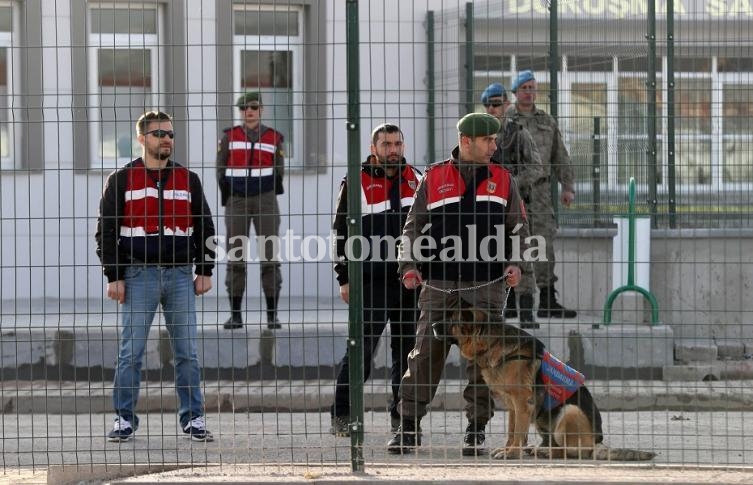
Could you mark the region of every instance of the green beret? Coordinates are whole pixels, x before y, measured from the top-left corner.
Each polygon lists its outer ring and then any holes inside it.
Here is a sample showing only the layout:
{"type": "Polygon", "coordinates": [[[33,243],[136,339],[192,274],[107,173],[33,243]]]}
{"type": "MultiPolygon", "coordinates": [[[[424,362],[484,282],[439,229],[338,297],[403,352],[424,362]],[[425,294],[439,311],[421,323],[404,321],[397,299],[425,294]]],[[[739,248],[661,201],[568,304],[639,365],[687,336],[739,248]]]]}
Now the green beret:
{"type": "Polygon", "coordinates": [[[472,113],[465,116],[457,122],[458,133],[472,137],[487,136],[497,134],[501,127],[500,123],[496,117],[485,113],[472,113]]]}
{"type": "Polygon", "coordinates": [[[261,96],[259,92],[254,91],[250,91],[245,93],[238,98],[236,102],[236,106],[240,108],[241,107],[245,106],[249,103],[254,101],[260,104],[262,103],[261,96]]]}

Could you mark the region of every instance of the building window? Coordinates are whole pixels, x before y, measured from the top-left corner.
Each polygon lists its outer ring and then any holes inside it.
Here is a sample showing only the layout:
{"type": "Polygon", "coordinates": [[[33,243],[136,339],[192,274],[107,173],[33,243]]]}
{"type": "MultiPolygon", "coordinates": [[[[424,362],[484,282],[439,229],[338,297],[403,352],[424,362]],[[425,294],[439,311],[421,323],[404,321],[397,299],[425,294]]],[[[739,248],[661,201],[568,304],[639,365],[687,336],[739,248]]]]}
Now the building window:
{"type": "Polygon", "coordinates": [[[749,183],[753,181],[753,121],[753,85],[749,81],[741,83],[723,83],[722,88],[723,102],[722,106],[723,140],[722,152],[723,168],[723,183],[749,183]]]}
{"type": "Polygon", "coordinates": [[[135,121],[144,112],[160,106],[160,90],[158,62],[160,55],[160,10],[153,4],[134,4],[95,5],[90,8],[90,85],[91,149],[92,168],[113,168],[140,156],[141,150],[135,135],[135,121]]]}
{"type": "Polygon", "coordinates": [[[12,100],[15,86],[14,67],[17,63],[13,62],[15,42],[14,35],[16,22],[14,18],[14,10],[9,2],[0,2],[0,169],[16,169],[17,153],[16,147],[21,146],[17,138],[19,134],[15,123],[12,123],[11,109],[14,104],[12,100]]]}
{"type": "Polygon", "coordinates": [[[297,7],[279,6],[242,5],[233,5],[234,53],[234,73],[233,88],[237,95],[247,91],[257,91],[261,93],[264,109],[262,123],[282,133],[285,140],[284,147],[286,162],[290,167],[303,167],[302,145],[303,121],[303,11],[297,7]]]}
{"type": "Polygon", "coordinates": [[[712,81],[710,77],[686,77],[681,73],[676,81],[675,111],[676,115],[676,167],[678,183],[694,185],[710,185],[712,181],[712,123],[711,119],[712,99],[712,81]]]}
{"type": "Polygon", "coordinates": [[[574,166],[576,180],[587,181],[591,180],[594,161],[594,133],[598,122],[600,133],[600,146],[599,161],[601,182],[607,182],[609,173],[608,154],[608,136],[609,138],[607,104],[608,91],[606,83],[596,82],[573,82],[570,87],[570,97],[569,116],[566,121],[569,141],[569,155],[574,166]]]}
{"type": "MultiPolygon", "coordinates": [[[[631,176],[638,180],[643,181],[648,180],[648,101],[646,85],[647,76],[639,74],[621,74],[618,80],[617,127],[617,179],[617,187],[622,188],[631,176]]],[[[664,162],[662,145],[664,138],[661,122],[657,121],[657,156],[656,175],[657,183],[663,184],[662,169],[664,162]]],[[[662,89],[656,89],[657,119],[662,120],[664,108],[662,100],[663,94],[662,89]]],[[[661,87],[661,79],[657,77],[657,84],[661,87]]]]}

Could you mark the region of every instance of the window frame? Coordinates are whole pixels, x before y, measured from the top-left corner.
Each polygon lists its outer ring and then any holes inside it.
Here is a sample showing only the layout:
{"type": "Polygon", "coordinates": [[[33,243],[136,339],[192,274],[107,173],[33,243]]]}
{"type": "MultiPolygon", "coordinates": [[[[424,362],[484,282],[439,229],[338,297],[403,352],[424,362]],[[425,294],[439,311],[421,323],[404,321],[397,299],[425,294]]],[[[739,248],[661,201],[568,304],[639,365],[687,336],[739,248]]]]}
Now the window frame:
{"type": "MultiPolygon", "coordinates": [[[[233,74],[232,87],[234,95],[233,101],[248,89],[241,88],[241,56],[243,51],[282,51],[291,52],[292,58],[292,101],[290,127],[294,130],[292,134],[283,132],[286,170],[304,170],[308,168],[303,154],[304,122],[304,85],[305,71],[304,58],[305,27],[304,18],[305,12],[302,6],[295,5],[277,6],[273,5],[241,4],[233,4],[232,11],[231,26],[234,30],[234,14],[246,10],[269,11],[281,10],[286,11],[294,11],[298,13],[298,35],[294,37],[286,36],[258,35],[236,35],[233,29],[232,36],[233,52],[232,50],[233,74]],[[278,39],[286,39],[285,43],[280,43],[278,39]]],[[[238,109],[234,107],[234,122],[242,125],[242,119],[238,109]]],[[[262,97],[264,100],[264,88],[261,88],[262,97]]],[[[266,119],[262,118],[263,125],[266,119]]]]}
{"type": "Polygon", "coordinates": [[[9,153],[5,158],[0,153],[0,171],[11,171],[20,168],[20,162],[23,158],[21,150],[22,144],[22,127],[12,121],[16,118],[14,114],[14,107],[18,105],[18,98],[21,85],[20,80],[20,56],[19,52],[20,20],[20,12],[16,2],[7,0],[0,0],[0,7],[11,7],[11,32],[0,32],[0,48],[7,48],[6,64],[7,98],[8,105],[4,108],[7,116],[9,153]]]}
{"type": "MultiPolygon", "coordinates": [[[[99,83],[99,67],[98,62],[100,49],[133,49],[150,51],[151,85],[151,105],[155,108],[163,105],[164,80],[163,63],[159,61],[165,57],[165,48],[161,39],[165,37],[164,8],[162,4],[147,3],[131,4],[97,2],[87,4],[87,34],[89,42],[87,52],[88,75],[89,149],[90,169],[113,169],[131,161],[131,158],[124,157],[104,158],[102,154],[102,124],[100,116],[100,99],[102,95],[99,83]],[[133,34],[93,33],[92,11],[102,8],[132,10],[138,8],[147,8],[156,10],[156,34],[133,34]]],[[[129,120],[134,137],[136,119],[129,120]]]]}

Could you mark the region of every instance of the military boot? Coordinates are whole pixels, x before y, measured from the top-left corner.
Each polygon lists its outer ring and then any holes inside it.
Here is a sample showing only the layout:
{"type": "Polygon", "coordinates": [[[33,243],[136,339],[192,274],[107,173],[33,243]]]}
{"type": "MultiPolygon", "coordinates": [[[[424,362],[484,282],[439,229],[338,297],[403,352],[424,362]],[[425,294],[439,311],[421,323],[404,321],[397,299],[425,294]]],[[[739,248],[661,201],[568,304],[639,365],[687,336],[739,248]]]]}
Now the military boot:
{"type": "Polygon", "coordinates": [[[558,303],[556,297],[556,291],[553,286],[540,288],[540,296],[539,309],[536,315],[541,318],[577,318],[577,311],[567,309],[558,303]]]}
{"type": "Polygon", "coordinates": [[[421,445],[421,435],[419,423],[413,419],[404,419],[393,438],[388,442],[387,447],[388,452],[394,454],[402,454],[411,453],[416,447],[421,445]]]}
{"type": "Polygon", "coordinates": [[[224,323],[223,327],[230,330],[243,328],[243,324],[242,313],[241,309],[242,305],[243,297],[232,296],[230,297],[231,307],[231,315],[229,319],[224,323]]]}
{"type": "Polygon", "coordinates": [[[272,330],[276,329],[280,329],[282,327],[277,317],[277,305],[279,297],[279,289],[278,289],[275,296],[266,298],[267,314],[267,328],[272,330]]]}
{"type": "Polygon", "coordinates": [[[539,324],[535,322],[533,312],[534,299],[532,293],[520,294],[520,321],[519,319],[521,329],[535,329],[539,328],[539,324]]]}
{"type": "Polygon", "coordinates": [[[485,445],[485,424],[471,422],[466,429],[465,435],[463,441],[462,456],[476,456],[486,453],[485,445]]]}
{"type": "Polygon", "coordinates": [[[507,296],[506,308],[504,312],[504,318],[509,319],[518,318],[518,313],[516,301],[516,296],[514,288],[511,288],[508,297],[507,296]]]}

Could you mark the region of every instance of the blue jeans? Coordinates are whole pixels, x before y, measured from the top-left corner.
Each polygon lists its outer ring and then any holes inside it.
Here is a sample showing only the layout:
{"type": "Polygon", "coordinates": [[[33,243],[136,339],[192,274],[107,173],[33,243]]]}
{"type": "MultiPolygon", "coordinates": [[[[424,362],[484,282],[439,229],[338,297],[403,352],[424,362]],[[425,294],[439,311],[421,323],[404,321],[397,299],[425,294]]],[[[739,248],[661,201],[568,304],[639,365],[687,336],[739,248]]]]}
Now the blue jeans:
{"type": "Polygon", "coordinates": [[[179,414],[182,428],[193,418],[204,415],[203,400],[200,387],[200,370],[197,352],[197,328],[192,266],[163,267],[145,266],[129,266],[125,272],[125,302],[122,307],[119,352],[114,384],[113,403],[116,414],[130,421],[134,428],[138,429],[138,418],[135,413],[140,388],[142,363],[148,335],[157,307],[161,304],[174,355],[175,383],[180,405],[179,414]]]}

